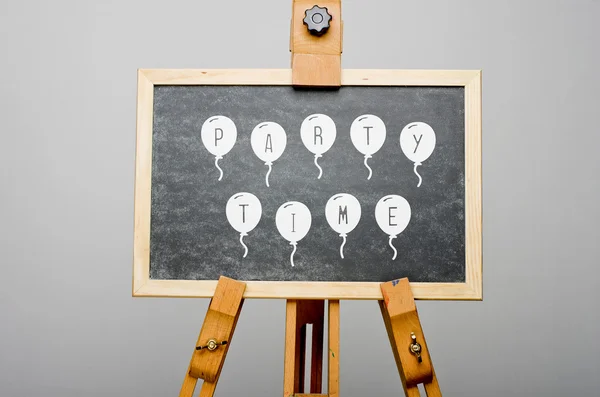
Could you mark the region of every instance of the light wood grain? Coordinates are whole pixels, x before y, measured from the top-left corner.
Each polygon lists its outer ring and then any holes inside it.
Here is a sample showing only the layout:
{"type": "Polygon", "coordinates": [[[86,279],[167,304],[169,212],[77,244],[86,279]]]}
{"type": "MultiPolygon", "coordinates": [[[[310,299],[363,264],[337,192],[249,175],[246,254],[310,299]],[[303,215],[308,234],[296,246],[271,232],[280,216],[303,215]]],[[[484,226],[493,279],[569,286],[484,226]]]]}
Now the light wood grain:
{"type": "Polygon", "coordinates": [[[466,218],[465,222],[466,258],[466,283],[478,299],[483,299],[482,282],[482,141],[481,130],[482,126],[481,91],[481,73],[477,72],[465,86],[465,206],[466,218]]]}
{"type": "MultiPolygon", "coordinates": [[[[213,297],[217,280],[196,281],[188,280],[149,280],[149,267],[152,134],[153,106],[153,90],[155,85],[292,85],[292,74],[290,69],[222,70],[171,70],[143,69],[138,72],[137,142],[136,151],[135,216],[133,275],[133,296],[144,297],[156,296],[175,297],[213,297]]],[[[342,70],[342,85],[386,86],[465,86],[465,193],[466,277],[464,283],[410,283],[415,299],[456,300],[482,300],[482,242],[481,167],[481,71],[415,70],[342,70]]],[[[244,296],[246,298],[331,299],[382,299],[379,283],[353,282],[265,282],[249,281],[244,296]]]]}
{"type": "Polygon", "coordinates": [[[292,79],[291,69],[141,69],[140,72],[155,85],[266,85],[291,85],[292,79]]]}
{"type": "Polygon", "coordinates": [[[292,57],[292,65],[293,69],[292,84],[298,87],[316,86],[319,87],[338,87],[341,83],[340,68],[341,70],[341,61],[340,56],[319,54],[294,54],[292,57]]]}
{"type": "Polygon", "coordinates": [[[286,319],[285,338],[284,361],[284,372],[283,395],[285,397],[290,397],[294,394],[294,390],[296,385],[296,375],[295,370],[298,365],[298,359],[296,341],[296,328],[297,310],[298,300],[287,300],[286,305],[286,319]]]}
{"type": "MultiPolygon", "coordinates": [[[[292,69],[140,69],[140,73],[154,85],[292,85],[292,69]]],[[[343,69],[342,74],[342,85],[353,86],[465,86],[480,76],[480,71],[474,70],[403,70],[381,69],[343,69]]]]}
{"type": "Polygon", "coordinates": [[[149,279],[150,231],[151,197],[152,144],[153,103],[154,85],[145,75],[142,71],[138,71],[137,119],[135,175],[134,210],[134,230],[133,287],[134,296],[136,291],[145,285],[149,279]]]}
{"type": "MultiPolygon", "coordinates": [[[[375,282],[272,282],[248,281],[244,298],[271,298],[304,299],[382,299],[379,283],[375,282]]],[[[213,294],[217,282],[210,280],[197,281],[189,280],[150,280],[133,294],[139,297],[201,297],[210,298],[213,294]]],[[[465,283],[410,283],[416,299],[437,300],[475,300],[480,299],[471,286],[465,283]]]]}

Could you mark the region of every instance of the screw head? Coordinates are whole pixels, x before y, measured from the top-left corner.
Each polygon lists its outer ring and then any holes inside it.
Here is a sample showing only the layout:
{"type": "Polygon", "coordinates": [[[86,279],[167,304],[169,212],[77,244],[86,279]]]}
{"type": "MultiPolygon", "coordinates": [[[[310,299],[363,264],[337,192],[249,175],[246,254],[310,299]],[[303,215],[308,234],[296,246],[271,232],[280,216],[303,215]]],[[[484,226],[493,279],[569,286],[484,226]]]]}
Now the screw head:
{"type": "Polygon", "coordinates": [[[210,339],[207,344],[207,348],[209,351],[213,351],[217,349],[218,345],[215,339],[210,339]]]}

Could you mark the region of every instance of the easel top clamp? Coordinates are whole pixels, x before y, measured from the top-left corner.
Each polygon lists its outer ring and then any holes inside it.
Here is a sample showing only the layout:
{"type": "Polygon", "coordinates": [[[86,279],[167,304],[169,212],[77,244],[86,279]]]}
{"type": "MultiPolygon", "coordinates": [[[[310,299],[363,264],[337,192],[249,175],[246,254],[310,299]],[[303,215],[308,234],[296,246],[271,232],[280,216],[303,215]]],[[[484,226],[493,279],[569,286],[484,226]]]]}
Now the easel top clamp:
{"type": "Polygon", "coordinates": [[[341,16],[341,0],[331,0],[319,1],[317,6],[313,0],[293,0],[290,42],[292,77],[292,85],[296,87],[320,87],[339,88],[341,84],[341,62],[343,27],[343,22],[341,16]]]}
{"type": "MultiPolygon", "coordinates": [[[[339,393],[339,300],[328,300],[329,335],[327,348],[328,356],[328,394],[322,394],[322,371],[324,316],[324,300],[288,300],[286,302],[286,335],[284,365],[284,397],[300,397],[304,396],[337,397],[339,393]],[[310,394],[304,394],[307,324],[313,324],[310,375],[310,394]]],[[[341,16],[341,0],[332,0],[321,2],[317,5],[308,0],[293,0],[290,45],[292,56],[292,84],[296,87],[317,87],[339,88],[341,84],[342,21],[341,16]]],[[[418,384],[423,383],[428,397],[436,397],[441,395],[426,344],[408,278],[381,284],[383,300],[379,303],[405,393],[410,397],[419,396],[418,384]]],[[[198,378],[204,379],[199,397],[212,397],[241,311],[245,283],[221,277],[210,305],[180,393],[180,397],[192,397],[198,378]]]]}

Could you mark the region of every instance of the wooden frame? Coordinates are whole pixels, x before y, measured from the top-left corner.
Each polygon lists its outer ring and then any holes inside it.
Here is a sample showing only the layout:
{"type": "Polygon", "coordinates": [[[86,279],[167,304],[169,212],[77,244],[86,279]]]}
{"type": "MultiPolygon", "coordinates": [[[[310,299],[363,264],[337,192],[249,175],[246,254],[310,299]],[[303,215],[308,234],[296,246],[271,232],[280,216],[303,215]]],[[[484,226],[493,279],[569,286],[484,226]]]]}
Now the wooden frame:
{"type": "MultiPolygon", "coordinates": [[[[231,70],[157,70],[147,69],[138,72],[136,160],[135,183],[135,208],[133,282],[133,296],[140,297],[160,296],[169,297],[212,297],[218,280],[153,280],[149,278],[150,257],[151,171],[154,85],[292,85],[292,73],[291,69],[231,70]]],[[[465,204],[466,283],[410,283],[415,299],[482,300],[482,193],[481,170],[481,71],[378,70],[342,70],[342,85],[355,86],[463,86],[465,90],[465,204]]],[[[328,299],[383,299],[379,282],[306,282],[248,281],[244,298],[328,299]]]]}

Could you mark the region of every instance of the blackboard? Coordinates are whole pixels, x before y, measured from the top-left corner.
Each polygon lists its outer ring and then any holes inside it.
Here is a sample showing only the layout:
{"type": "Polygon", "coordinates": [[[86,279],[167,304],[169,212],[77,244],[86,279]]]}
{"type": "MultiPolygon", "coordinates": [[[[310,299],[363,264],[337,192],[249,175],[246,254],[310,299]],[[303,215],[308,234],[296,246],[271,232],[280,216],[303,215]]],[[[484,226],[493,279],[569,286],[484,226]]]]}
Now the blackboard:
{"type": "MultiPolygon", "coordinates": [[[[265,72],[262,81],[245,82],[237,70],[223,81],[223,74],[197,72],[184,83],[172,78],[174,72],[141,71],[139,88],[145,103],[138,102],[138,154],[136,182],[136,241],[144,234],[143,281],[150,293],[134,289],[138,295],[210,296],[205,290],[221,275],[249,282],[250,295],[254,284],[257,297],[376,297],[374,285],[405,276],[425,293],[417,298],[480,299],[481,279],[472,280],[481,266],[481,204],[473,178],[480,174],[480,149],[471,150],[474,139],[480,139],[480,124],[468,105],[474,102],[469,84],[479,83],[479,72],[471,72],[464,83],[456,84],[446,76],[447,84],[392,84],[365,84],[366,71],[358,84],[346,84],[338,90],[298,90],[265,72]],[[138,230],[140,177],[145,181],[143,233],[138,230]],[[139,120],[145,105],[149,108],[145,120],[139,120]],[[140,165],[141,148],[148,157],[140,165]],[[474,217],[477,230],[468,230],[474,217]],[[166,80],[143,85],[152,78],[166,80]],[[352,293],[334,292],[342,286],[352,293]]],[[[395,79],[404,72],[395,71],[395,79]]]]}

